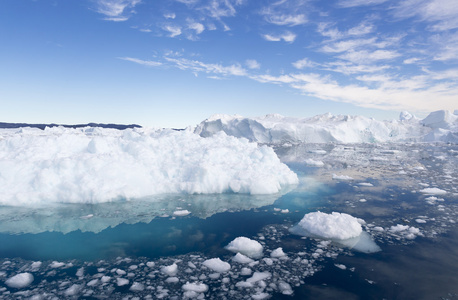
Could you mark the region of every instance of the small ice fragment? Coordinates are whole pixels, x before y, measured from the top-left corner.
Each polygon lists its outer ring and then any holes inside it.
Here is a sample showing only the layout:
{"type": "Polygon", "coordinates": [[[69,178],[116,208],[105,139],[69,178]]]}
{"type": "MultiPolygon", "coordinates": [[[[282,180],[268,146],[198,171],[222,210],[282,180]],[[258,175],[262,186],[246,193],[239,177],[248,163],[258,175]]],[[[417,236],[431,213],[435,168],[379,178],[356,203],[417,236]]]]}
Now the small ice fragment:
{"type": "Polygon", "coordinates": [[[321,161],[314,160],[312,159],[306,159],[305,162],[306,165],[316,167],[320,167],[324,166],[324,163],[321,161]]]}
{"type": "Polygon", "coordinates": [[[168,266],[165,266],[161,268],[161,272],[165,274],[166,275],[170,276],[174,276],[176,275],[178,271],[178,267],[176,263],[173,264],[168,266]]]}
{"type": "Polygon", "coordinates": [[[346,175],[339,175],[333,174],[332,177],[333,180],[352,180],[355,179],[351,177],[346,175]]]}
{"type": "Polygon", "coordinates": [[[155,266],[155,263],[153,262],[148,262],[146,263],[147,267],[151,268],[155,266]]]}
{"type": "Polygon", "coordinates": [[[241,270],[240,275],[245,276],[250,276],[252,274],[252,270],[249,268],[243,267],[241,270]]]}
{"type": "Polygon", "coordinates": [[[12,277],[5,281],[5,283],[8,287],[15,288],[23,288],[28,286],[33,282],[34,278],[34,276],[30,273],[21,273],[12,277]]]}
{"type": "Polygon", "coordinates": [[[129,280],[127,279],[121,278],[117,278],[117,286],[124,286],[128,284],[129,284],[129,280]]]}
{"type": "Polygon", "coordinates": [[[139,291],[143,291],[145,288],[143,284],[138,282],[134,282],[130,288],[128,289],[131,291],[137,292],[139,291]]]}
{"type": "Polygon", "coordinates": [[[431,195],[442,195],[447,194],[447,191],[437,188],[427,188],[420,190],[420,193],[431,195]]]}
{"type": "Polygon", "coordinates": [[[178,211],[174,211],[173,214],[175,216],[185,216],[190,214],[191,212],[187,210],[176,210],[178,211]]]}
{"type": "Polygon", "coordinates": [[[341,264],[333,264],[338,268],[344,270],[348,269],[347,268],[345,265],[341,264]]]}
{"type": "Polygon", "coordinates": [[[208,285],[207,285],[203,283],[190,283],[188,282],[182,286],[182,289],[186,291],[192,291],[198,293],[203,293],[207,291],[208,291],[208,285]]]}
{"type": "Polygon", "coordinates": [[[172,277],[168,277],[165,281],[167,283],[175,283],[179,282],[179,279],[177,277],[173,276],[172,277]]]}
{"type": "Polygon", "coordinates": [[[51,268],[59,268],[65,265],[65,263],[61,262],[54,261],[48,266],[51,268]]]}
{"type": "Polygon", "coordinates": [[[263,253],[263,246],[258,242],[254,240],[252,240],[246,237],[237,237],[237,238],[230,242],[225,248],[230,251],[234,252],[238,252],[252,258],[258,258],[262,257],[263,253]]]}
{"type": "Polygon", "coordinates": [[[252,259],[240,253],[238,253],[231,259],[235,262],[241,263],[242,264],[246,264],[254,262],[252,259]]]}
{"type": "Polygon", "coordinates": [[[360,186],[369,187],[373,187],[373,184],[364,182],[357,184],[360,186]]]}
{"type": "Polygon", "coordinates": [[[208,268],[219,273],[223,273],[228,271],[231,269],[231,265],[229,263],[225,262],[218,258],[214,258],[206,260],[202,263],[202,264],[208,268]]]}
{"type": "Polygon", "coordinates": [[[285,213],[283,214],[288,213],[289,213],[289,209],[283,209],[282,208],[281,213],[285,213]]]}
{"type": "Polygon", "coordinates": [[[282,247],[280,247],[276,249],[271,252],[270,256],[274,258],[276,258],[286,256],[286,255],[283,251],[282,247]]]}
{"type": "Polygon", "coordinates": [[[88,214],[90,215],[82,216],[79,218],[85,220],[92,218],[94,215],[92,214],[88,214]]]}
{"type": "Polygon", "coordinates": [[[67,296],[74,296],[78,294],[82,288],[81,286],[77,284],[74,284],[68,288],[64,293],[67,296]]]}

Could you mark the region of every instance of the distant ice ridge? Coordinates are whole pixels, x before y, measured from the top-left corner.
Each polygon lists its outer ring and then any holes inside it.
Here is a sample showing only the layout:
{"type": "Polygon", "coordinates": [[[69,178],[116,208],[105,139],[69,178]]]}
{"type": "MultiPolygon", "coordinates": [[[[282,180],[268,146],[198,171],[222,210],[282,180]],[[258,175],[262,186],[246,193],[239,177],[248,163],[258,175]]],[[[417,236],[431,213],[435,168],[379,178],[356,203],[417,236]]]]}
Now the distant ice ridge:
{"type": "Polygon", "coordinates": [[[286,117],[277,114],[273,114],[255,118],[245,118],[240,116],[216,115],[202,122],[195,128],[195,132],[203,137],[207,137],[221,131],[236,137],[244,137],[252,141],[277,144],[292,143],[326,143],[330,142],[347,143],[401,142],[445,142],[458,143],[458,114],[442,110],[432,113],[422,120],[407,112],[401,112],[399,120],[387,121],[378,121],[374,119],[360,116],[347,116],[341,115],[335,116],[329,113],[309,118],[302,119],[286,117]]]}
{"type": "Polygon", "coordinates": [[[139,198],[155,194],[178,193],[200,194],[223,193],[269,194],[276,193],[284,186],[297,183],[298,179],[295,173],[282,163],[271,148],[232,137],[222,133],[216,134],[209,138],[204,138],[187,130],[183,131],[143,129],[128,129],[124,131],[97,128],[68,129],[59,127],[43,130],[26,128],[0,131],[0,205],[25,205],[58,202],[82,203],[93,203],[124,199],[139,198]]]}

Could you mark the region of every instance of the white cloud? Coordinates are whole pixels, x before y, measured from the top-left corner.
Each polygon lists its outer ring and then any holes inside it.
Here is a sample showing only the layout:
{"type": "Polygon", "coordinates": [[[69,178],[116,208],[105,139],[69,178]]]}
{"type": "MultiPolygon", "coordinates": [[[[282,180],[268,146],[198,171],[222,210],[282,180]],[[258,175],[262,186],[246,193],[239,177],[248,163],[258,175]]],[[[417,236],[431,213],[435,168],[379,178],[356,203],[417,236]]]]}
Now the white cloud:
{"type": "Polygon", "coordinates": [[[348,62],[339,61],[337,62],[332,62],[325,65],[324,70],[331,71],[348,75],[364,73],[373,73],[381,71],[392,68],[387,65],[375,65],[359,64],[355,64],[348,62]]]}
{"type": "Polygon", "coordinates": [[[321,35],[330,39],[334,40],[351,37],[365,35],[374,31],[375,30],[374,26],[366,21],[363,22],[356,26],[351,28],[346,31],[341,31],[334,27],[332,28],[333,24],[327,23],[319,23],[317,30],[321,35]]]}
{"type": "Polygon", "coordinates": [[[174,19],[176,18],[176,14],[174,13],[167,13],[163,15],[165,17],[163,18],[170,19],[174,19]]]}
{"type": "Polygon", "coordinates": [[[302,25],[308,22],[308,19],[305,13],[306,13],[307,1],[301,0],[279,0],[263,8],[259,13],[264,16],[265,21],[269,23],[281,26],[295,26],[302,25]]]}
{"type": "Polygon", "coordinates": [[[196,32],[196,34],[201,34],[205,29],[204,25],[200,23],[194,22],[188,25],[189,29],[195,30],[196,32]]]}
{"type": "Polygon", "coordinates": [[[235,76],[247,76],[247,71],[242,67],[238,64],[234,64],[229,66],[223,66],[219,64],[209,64],[199,61],[195,60],[191,60],[183,58],[176,59],[176,58],[165,57],[165,60],[182,70],[189,70],[198,73],[202,72],[208,74],[228,76],[230,75],[235,76]]]}
{"type": "Polygon", "coordinates": [[[172,37],[175,37],[180,35],[182,34],[181,27],[177,26],[167,25],[163,27],[164,30],[169,32],[171,34],[168,36],[172,37]]]}
{"type": "Polygon", "coordinates": [[[285,15],[281,14],[283,15],[270,15],[265,17],[266,21],[273,24],[278,25],[295,26],[304,24],[308,21],[305,15],[304,14],[292,15],[285,15]]]}
{"type": "Polygon", "coordinates": [[[332,44],[323,46],[321,49],[323,52],[332,53],[337,53],[344,52],[358,48],[370,45],[374,45],[376,38],[372,38],[368,39],[354,39],[336,42],[332,44]]]}
{"type": "Polygon", "coordinates": [[[357,64],[364,63],[366,64],[382,60],[388,60],[396,58],[400,56],[400,55],[397,51],[383,50],[369,51],[365,50],[357,51],[351,50],[346,53],[339,56],[340,59],[347,60],[357,64]]]}
{"type": "Polygon", "coordinates": [[[145,60],[137,59],[138,58],[124,57],[119,57],[119,59],[120,59],[132,62],[146,66],[150,67],[154,67],[161,66],[162,64],[161,62],[145,60]]]}
{"type": "Polygon", "coordinates": [[[405,0],[400,2],[398,6],[396,6],[394,12],[396,16],[401,18],[418,17],[424,21],[436,23],[429,28],[434,31],[444,31],[458,28],[458,2],[455,0],[405,0]]]}
{"type": "Polygon", "coordinates": [[[288,31],[280,35],[275,35],[265,34],[261,36],[267,41],[273,41],[277,42],[282,40],[286,42],[290,43],[294,42],[297,36],[293,33],[288,31]]]}
{"type": "Polygon", "coordinates": [[[368,6],[381,4],[388,1],[389,0],[340,0],[338,4],[339,6],[347,8],[351,7],[364,6],[368,6]]]}
{"type": "Polygon", "coordinates": [[[313,62],[306,58],[305,58],[303,59],[302,59],[292,63],[293,66],[298,69],[311,68],[316,67],[317,65],[317,64],[313,62]]]}
{"type": "Polygon", "coordinates": [[[260,69],[261,66],[260,63],[253,59],[249,59],[245,61],[246,66],[250,69],[260,69]]]}
{"type": "Polygon", "coordinates": [[[115,21],[124,21],[128,20],[129,16],[123,15],[126,13],[126,9],[130,8],[132,9],[142,1],[140,0],[96,0],[96,9],[98,13],[103,14],[108,17],[104,20],[115,21]]]}

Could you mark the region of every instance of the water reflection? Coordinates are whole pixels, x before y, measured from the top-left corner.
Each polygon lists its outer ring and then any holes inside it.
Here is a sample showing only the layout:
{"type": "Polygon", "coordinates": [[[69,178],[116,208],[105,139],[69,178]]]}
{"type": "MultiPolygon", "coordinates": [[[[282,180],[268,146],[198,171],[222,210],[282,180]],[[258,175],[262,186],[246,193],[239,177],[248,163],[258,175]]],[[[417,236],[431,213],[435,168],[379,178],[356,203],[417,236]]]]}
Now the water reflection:
{"type": "Polygon", "coordinates": [[[164,217],[173,216],[174,212],[181,210],[188,210],[192,216],[204,219],[218,213],[240,211],[271,205],[288,190],[284,190],[282,194],[264,195],[223,194],[203,195],[163,195],[129,201],[94,204],[57,204],[41,207],[0,207],[0,232],[12,234],[55,232],[67,233],[75,231],[98,233],[107,228],[114,227],[122,223],[126,224],[147,223],[158,217],[164,217]]]}

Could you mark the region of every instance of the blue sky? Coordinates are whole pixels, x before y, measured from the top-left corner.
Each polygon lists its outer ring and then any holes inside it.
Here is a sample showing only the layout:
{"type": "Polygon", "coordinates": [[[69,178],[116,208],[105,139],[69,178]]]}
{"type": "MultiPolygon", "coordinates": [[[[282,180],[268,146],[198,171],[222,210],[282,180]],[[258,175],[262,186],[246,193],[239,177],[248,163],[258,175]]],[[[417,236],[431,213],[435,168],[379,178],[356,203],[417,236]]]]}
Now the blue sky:
{"type": "Polygon", "coordinates": [[[1,0],[0,5],[0,86],[1,122],[24,122],[84,123],[89,122],[137,123],[145,126],[180,127],[194,125],[215,113],[238,114],[249,117],[275,113],[296,117],[307,117],[324,113],[362,115],[379,119],[396,119],[400,111],[407,110],[423,118],[427,112],[441,109],[458,110],[458,0],[275,0],[271,1],[223,0],[1,0]]]}

